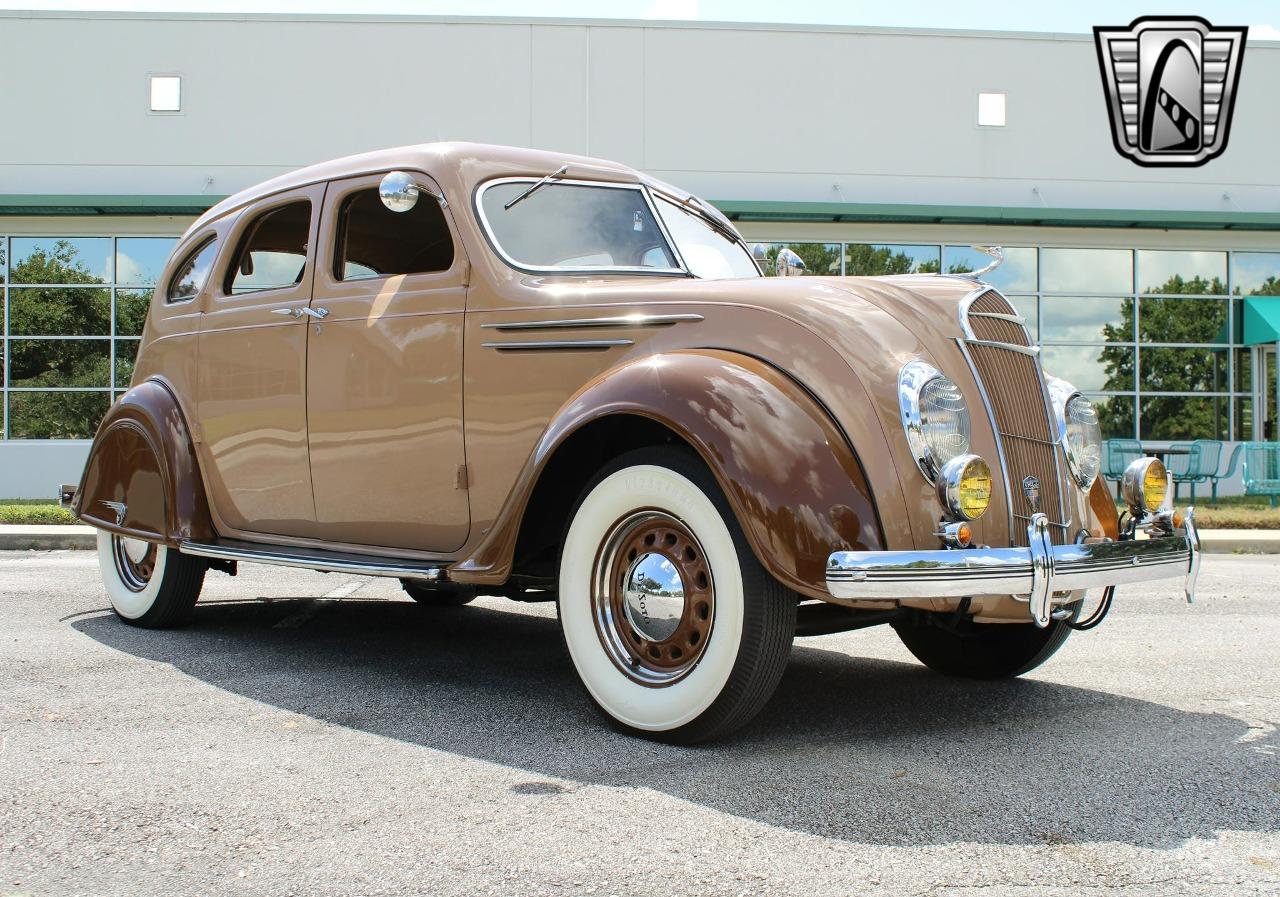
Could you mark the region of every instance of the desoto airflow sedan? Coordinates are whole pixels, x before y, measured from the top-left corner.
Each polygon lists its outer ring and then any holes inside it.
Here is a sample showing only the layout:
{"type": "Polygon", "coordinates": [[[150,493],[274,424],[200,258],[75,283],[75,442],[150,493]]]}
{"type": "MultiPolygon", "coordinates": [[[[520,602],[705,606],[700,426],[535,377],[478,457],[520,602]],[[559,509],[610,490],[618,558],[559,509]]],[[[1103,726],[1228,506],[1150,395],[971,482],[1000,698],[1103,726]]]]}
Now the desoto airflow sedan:
{"type": "MultiPolygon", "coordinates": [[[[609,721],[629,732],[684,744],[724,736],[756,715],[776,688],[795,636],[890,624],[917,659],[943,674],[985,678],[1019,675],[1047,659],[1073,630],[1097,623],[1120,586],[1179,576],[1191,595],[1200,558],[1192,511],[1174,512],[1161,462],[1142,458],[1125,473],[1123,514],[1099,479],[1100,441],[1096,410],[1071,385],[1046,373],[1022,319],[1003,295],[976,276],[768,277],[732,223],[706,201],[619,163],[523,149],[449,142],[378,151],[303,168],[232,196],[209,210],[183,235],[154,293],[130,389],[107,412],[79,483],[59,487],[77,517],[98,530],[100,567],[111,603],[124,622],[143,627],[175,626],[191,614],[207,572],[235,573],[238,561],[397,578],[423,609],[463,605],[478,594],[557,603],[566,650],[590,698],[609,721]]],[[[768,262],[786,275],[798,260],[785,253],[768,262]]]]}

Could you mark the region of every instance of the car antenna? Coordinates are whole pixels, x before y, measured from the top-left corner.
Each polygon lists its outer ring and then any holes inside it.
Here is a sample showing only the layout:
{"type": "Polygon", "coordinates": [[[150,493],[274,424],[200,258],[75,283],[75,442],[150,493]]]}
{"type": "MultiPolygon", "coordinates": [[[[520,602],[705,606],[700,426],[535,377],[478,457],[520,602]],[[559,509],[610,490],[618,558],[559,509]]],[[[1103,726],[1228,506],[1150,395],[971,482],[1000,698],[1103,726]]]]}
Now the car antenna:
{"type": "Polygon", "coordinates": [[[517,204],[530,196],[535,192],[548,183],[564,175],[568,168],[568,163],[564,163],[554,172],[545,176],[533,184],[518,196],[509,201],[503,206],[504,210],[508,210],[517,204]]]}

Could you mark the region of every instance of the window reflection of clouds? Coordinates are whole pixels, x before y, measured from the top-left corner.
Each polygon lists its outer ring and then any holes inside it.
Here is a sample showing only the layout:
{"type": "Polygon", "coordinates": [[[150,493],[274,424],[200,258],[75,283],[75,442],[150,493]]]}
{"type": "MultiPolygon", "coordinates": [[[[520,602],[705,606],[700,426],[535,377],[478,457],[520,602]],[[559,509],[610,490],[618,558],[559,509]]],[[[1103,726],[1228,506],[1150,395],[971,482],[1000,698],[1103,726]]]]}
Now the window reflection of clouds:
{"type": "Polygon", "coordinates": [[[1133,350],[1125,347],[1073,346],[1047,346],[1042,349],[1043,368],[1046,372],[1069,382],[1081,391],[1132,391],[1133,350]],[[1117,366],[1117,371],[1109,376],[1107,371],[1108,363],[1117,366]],[[1121,375],[1120,370],[1128,372],[1121,375]]]}
{"type": "MultiPolygon", "coordinates": [[[[982,280],[1004,291],[1029,292],[1037,290],[1037,250],[1033,247],[1002,247],[1004,259],[1000,266],[984,275],[982,280]]],[[[946,273],[966,273],[979,270],[992,262],[992,257],[970,247],[948,246],[944,248],[942,270],[946,273]]]]}
{"type": "Polygon", "coordinates": [[[1053,292],[1131,292],[1133,285],[1133,252],[1127,249],[1088,249],[1044,248],[1041,252],[1041,290],[1053,292]]]}
{"type": "Polygon", "coordinates": [[[172,238],[123,238],[117,239],[116,270],[117,282],[124,285],[149,286],[155,285],[177,241],[172,238]]]}
{"type": "Polygon", "coordinates": [[[1206,282],[1205,289],[1196,291],[1211,294],[1226,293],[1226,252],[1166,250],[1138,250],[1138,270],[1141,281],[1140,290],[1145,293],[1172,292],[1188,292],[1185,283],[1198,279],[1206,282]],[[1175,276],[1184,282],[1184,287],[1180,289],[1168,286],[1175,276]]]}
{"type": "Polygon", "coordinates": [[[60,255],[66,250],[69,254],[68,264],[97,282],[111,283],[113,272],[111,238],[82,238],[55,236],[51,237],[13,237],[12,242],[11,277],[15,283],[31,282],[38,283],[51,281],[40,278],[27,278],[22,269],[33,261],[36,254],[41,253],[50,258],[60,255]]]}
{"type": "Polygon", "coordinates": [[[1270,294],[1277,289],[1276,282],[1280,280],[1280,253],[1248,252],[1232,252],[1232,288],[1234,293],[1247,295],[1260,293],[1266,291],[1270,294]]]}
{"type": "Polygon", "coordinates": [[[1132,299],[1095,297],[1052,297],[1043,297],[1041,304],[1041,339],[1046,342],[1063,341],[1088,342],[1103,342],[1109,339],[1105,329],[1109,324],[1115,331],[1111,338],[1126,341],[1133,339],[1132,325],[1128,315],[1133,303],[1132,299]]]}

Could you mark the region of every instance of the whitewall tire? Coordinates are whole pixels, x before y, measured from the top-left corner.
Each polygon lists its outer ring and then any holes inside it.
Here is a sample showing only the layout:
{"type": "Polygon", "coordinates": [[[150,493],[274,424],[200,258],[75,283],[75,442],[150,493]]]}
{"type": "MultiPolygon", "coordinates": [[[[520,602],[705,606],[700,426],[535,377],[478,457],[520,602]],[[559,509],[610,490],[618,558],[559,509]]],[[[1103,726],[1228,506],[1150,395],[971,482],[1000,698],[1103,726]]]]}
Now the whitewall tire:
{"type": "Polygon", "coordinates": [[[621,729],[671,742],[690,743],[722,736],[746,723],[766,704],[782,675],[794,633],[797,596],[774,580],[757,561],[712,474],[695,454],[671,447],[630,452],[601,472],[583,492],[567,530],[560,559],[558,605],[565,642],[580,679],[599,710],[621,729]]]}
{"type": "Polygon", "coordinates": [[[164,545],[123,537],[99,530],[97,534],[97,549],[100,568],[107,595],[116,614],[126,623],[146,628],[162,628],[183,623],[198,599],[206,567],[201,559],[182,554],[164,545]]]}

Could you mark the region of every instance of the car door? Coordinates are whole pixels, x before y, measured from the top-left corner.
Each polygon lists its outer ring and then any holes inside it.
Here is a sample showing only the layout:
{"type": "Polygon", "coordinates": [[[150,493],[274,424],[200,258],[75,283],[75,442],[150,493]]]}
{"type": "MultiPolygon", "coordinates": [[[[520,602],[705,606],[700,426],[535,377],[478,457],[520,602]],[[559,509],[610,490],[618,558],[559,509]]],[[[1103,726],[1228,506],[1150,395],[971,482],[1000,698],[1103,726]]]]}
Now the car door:
{"type": "MultiPolygon", "coordinates": [[[[379,174],[330,183],[319,238],[321,260],[316,273],[312,305],[314,316],[308,329],[307,405],[311,467],[317,534],[328,541],[439,552],[460,548],[467,538],[470,520],[464,465],[462,406],[462,352],[467,264],[449,212],[424,192],[409,212],[390,212],[378,198],[379,174]]],[[[437,190],[428,176],[415,174],[420,181],[437,190]]]]}
{"type": "Polygon", "coordinates": [[[226,242],[233,250],[210,294],[199,337],[197,403],[202,436],[200,451],[211,503],[221,530],[243,537],[258,533],[300,537],[313,536],[315,523],[306,429],[306,390],[307,312],[311,296],[315,240],[324,194],[324,184],[278,194],[243,211],[226,242]]]}

